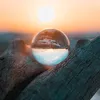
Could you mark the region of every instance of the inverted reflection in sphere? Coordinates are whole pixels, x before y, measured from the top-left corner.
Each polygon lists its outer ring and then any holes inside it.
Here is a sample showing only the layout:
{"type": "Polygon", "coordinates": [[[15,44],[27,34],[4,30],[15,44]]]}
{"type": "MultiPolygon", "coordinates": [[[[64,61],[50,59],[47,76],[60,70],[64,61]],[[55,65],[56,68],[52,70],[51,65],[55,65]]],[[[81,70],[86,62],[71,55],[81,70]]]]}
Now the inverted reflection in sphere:
{"type": "Polygon", "coordinates": [[[58,30],[54,29],[47,29],[45,30],[44,30],[40,32],[33,38],[32,43],[32,53],[35,59],[40,63],[44,65],[54,66],[58,64],[67,58],[69,53],[69,45],[70,45],[68,37],[62,32],[58,30]]]}

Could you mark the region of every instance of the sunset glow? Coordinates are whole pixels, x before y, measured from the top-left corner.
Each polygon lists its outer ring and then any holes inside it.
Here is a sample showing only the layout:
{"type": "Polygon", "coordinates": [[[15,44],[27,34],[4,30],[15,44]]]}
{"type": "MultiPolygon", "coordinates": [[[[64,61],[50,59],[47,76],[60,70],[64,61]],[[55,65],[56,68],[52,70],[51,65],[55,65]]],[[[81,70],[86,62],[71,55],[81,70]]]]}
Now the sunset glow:
{"type": "Polygon", "coordinates": [[[100,0],[77,0],[79,1],[73,0],[0,0],[0,31],[11,31],[28,32],[32,32],[32,33],[41,31],[42,29],[49,28],[55,28],[59,29],[63,31],[70,32],[78,32],[82,31],[89,32],[95,31],[94,32],[100,31],[100,0]]]}

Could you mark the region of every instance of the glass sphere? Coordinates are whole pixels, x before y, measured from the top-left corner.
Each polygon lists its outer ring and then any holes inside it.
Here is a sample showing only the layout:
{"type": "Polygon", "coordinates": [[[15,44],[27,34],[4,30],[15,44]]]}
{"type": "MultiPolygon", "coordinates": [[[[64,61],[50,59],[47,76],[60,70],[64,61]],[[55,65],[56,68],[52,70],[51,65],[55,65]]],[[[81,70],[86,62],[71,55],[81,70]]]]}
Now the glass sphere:
{"type": "Polygon", "coordinates": [[[34,37],[32,41],[32,46],[31,44],[32,49],[32,53],[35,59],[40,63],[44,65],[53,66],[57,65],[58,64],[67,58],[69,53],[70,43],[68,37],[62,32],[58,30],[54,29],[46,29],[40,32],[35,36],[34,37]]]}

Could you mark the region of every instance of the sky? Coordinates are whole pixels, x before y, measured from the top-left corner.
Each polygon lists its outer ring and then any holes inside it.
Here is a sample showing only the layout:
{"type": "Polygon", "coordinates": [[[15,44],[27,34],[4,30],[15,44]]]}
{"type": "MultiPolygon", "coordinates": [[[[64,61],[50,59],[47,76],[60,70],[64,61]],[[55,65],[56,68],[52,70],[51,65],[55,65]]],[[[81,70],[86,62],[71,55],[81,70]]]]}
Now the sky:
{"type": "Polygon", "coordinates": [[[0,31],[7,31],[26,32],[30,32],[32,33],[40,31],[43,29],[48,28],[54,28],[59,29],[63,31],[70,32],[100,32],[100,0],[0,0],[0,31]],[[41,16],[41,9],[46,8],[49,9],[46,13],[42,11],[43,13],[41,16]],[[49,21],[46,22],[46,17],[48,13],[48,16],[51,16],[49,20],[49,21]],[[40,20],[43,16],[45,20],[43,21],[40,20]],[[52,12],[49,12],[53,10],[53,14],[52,12]]]}

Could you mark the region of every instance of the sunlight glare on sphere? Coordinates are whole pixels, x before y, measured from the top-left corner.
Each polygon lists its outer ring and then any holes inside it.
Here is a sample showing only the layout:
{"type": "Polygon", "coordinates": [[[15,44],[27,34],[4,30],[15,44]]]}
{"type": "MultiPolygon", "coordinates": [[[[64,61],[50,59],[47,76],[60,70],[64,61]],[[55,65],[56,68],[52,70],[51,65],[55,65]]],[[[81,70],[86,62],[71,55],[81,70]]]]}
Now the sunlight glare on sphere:
{"type": "Polygon", "coordinates": [[[55,13],[53,8],[49,7],[41,7],[38,11],[38,20],[39,18],[40,22],[45,23],[53,21],[53,20],[55,17],[55,13]]]}
{"type": "Polygon", "coordinates": [[[39,63],[44,64],[42,65],[54,66],[65,60],[68,57],[70,45],[68,37],[62,32],[55,29],[47,29],[45,30],[44,30],[40,32],[33,38],[31,48],[32,46],[32,53],[34,57],[39,63]]]}

